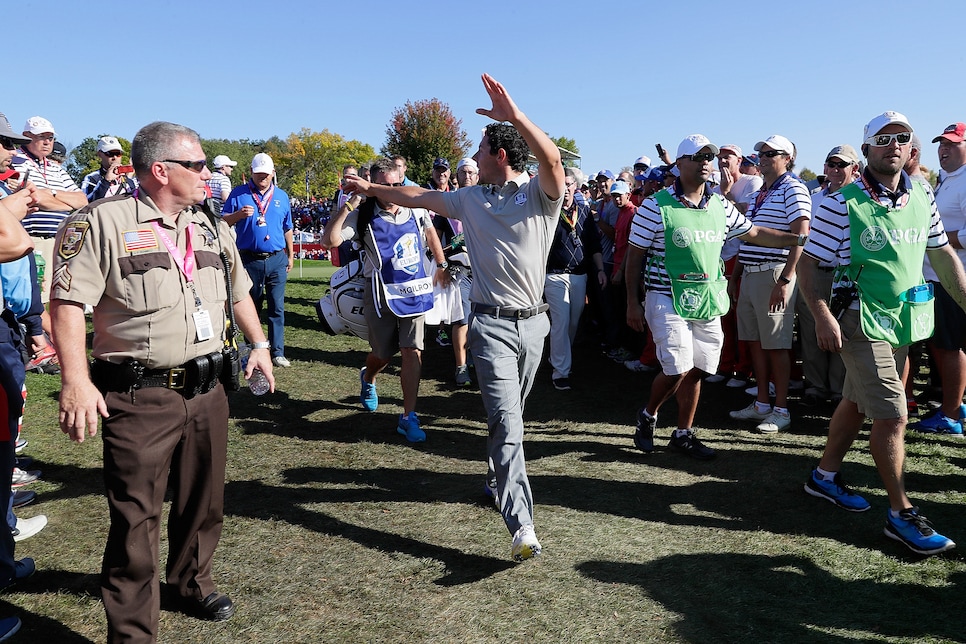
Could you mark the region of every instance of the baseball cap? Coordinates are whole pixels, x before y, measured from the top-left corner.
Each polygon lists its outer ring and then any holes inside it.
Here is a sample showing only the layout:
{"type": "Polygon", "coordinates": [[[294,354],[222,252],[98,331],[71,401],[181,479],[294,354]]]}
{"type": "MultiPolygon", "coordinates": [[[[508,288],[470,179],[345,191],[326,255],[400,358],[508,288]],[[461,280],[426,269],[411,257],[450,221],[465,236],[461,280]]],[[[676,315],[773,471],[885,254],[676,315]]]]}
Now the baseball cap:
{"type": "Polygon", "coordinates": [[[966,136],[966,124],[961,122],[957,122],[946,127],[943,133],[933,139],[932,142],[936,143],[940,141],[940,139],[946,139],[953,143],[958,143],[963,141],[966,136]]]}
{"type": "Polygon", "coordinates": [[[834,157],[851,163],[859,163],[859,158],[857,152],[851,145],[843,144],[832,148],[826,157],[826,161],[829,159],[834,157]]]}
{"type": "Polygon", "coordinates": [[[659,167],[655,167],[650,169],[646,176],[647,180],[650,180],[659,182],[663,182],[666,175],[665,171],[659,167]]]}
{"type": "Polygon", "coordinates": [[[864,128],[863,140],[864,140],[879,133],[882,129],[891,124],[896,123],[906,126],[910,132],[914,131],[908,120],[903,114],[893,111],[887,111],[873,118],[864,128]]]}
{"type": "Polygon", "coordinates": [[[467,167],[473,170],[478,171],[478,166],[474,159],[468,157],[461,159],[458,163],[457,170],[467,167]]]}
{"type": "Polygon", "coordinates": [[[56,136],[56,133],[50,121],[40,116],[34,116],[27,119],[23,129],[24,134],[28,132],[36,135],[46,133],[50,133],[56,136]]]}
{"type": "Polygon", "coordinates": [[[433,165],[433,169],[440,167],[447,168],[445,169],[450,169],[450,164],[448,160],[441,157],[439,157],[434,160],[433,165]]]}
{"type": "Polygon", "coordinates": [[[610,189],[610,194],[630,194],[630,188],[627,182],[620,180],[616,180],[612,185],[610,189]]]}
{"type": "Polygon", "coordinates": [[[274,163],[271,157],[265,153],[258,153],[252,158],[251,169],[252,173],[272,173],[274,170],[274,163]]]}
{"type": "Polygon", "coordinates": [[[649,167],[651,166],[651,159],[648,157],[643,155],[636,159],[633,165],[635,167],[639,165],[643,165],[649,167]]]}
{"type": "Polygon", "coordinates": [[[716,155],[719,153],[719,148],[713,144],[707,137],[701,134],[692,134],[684,138],[678,146],[676,158],[679,158],[697,153],[701,150],[706,147],[710,148],[712,153],[716,155]]]}
{"type": "Polygon", "coordinates": [[[790,156],[795,155],[795,147],[789,139],[781,135],[774,134],[762,141],[757,142],[754,147],[755,152],[759,152],[763,146],[767,145],[774,150],[786,152],[790,156]]]}
{"type": "Polygon", "coordinates": [[[51,157],[66,158],[67,154],[67,150],[63,143],[55,141],[52,147],[51,157]]]}
{"type": "Polygon", "coordinates": [[[0,136],[5,137],[14,141],[18,142],[27,143],[31,140],[19,133],[15,133],[10,126],[9,121],[3,113],[0,113],[0,136]]]}
{"type": "Polygon", "coordinates": [[[221,168],[226,166],[233,167],[237,166],[237,162],[232,160],[226,155],[216,155],[212,162],[212,166],[217,169],[217,168],[221,168]]]}
{"type": "Polygon", "coordinates": [[[596,173],[595,177],[603,176],[610,180],[614,180],[615,178],[614,174],[609,170],[603,169],[596,173]]]}
{"type": "Polygon", "coordinates": [[[749,155],[742,155],[742,164],[747,164],[752,165],[757,167],[760,160],[758,154],[753,154],[749,155]]]}
{"type": "Polygon", "coordinates": [[[97,147],[97,152],[123,151],[122,147],[119,142],[118,139],[112,136],[103,136],[98,140],[97,147]]]}
{"type": "Polygon", "coordinates": [[[733,144],[728,144],[721,146],[720,151],[722,153],[725,151],[729,151],[739,158],[743,158],[743,153],[741,148],[737,145],[733,144]]]}

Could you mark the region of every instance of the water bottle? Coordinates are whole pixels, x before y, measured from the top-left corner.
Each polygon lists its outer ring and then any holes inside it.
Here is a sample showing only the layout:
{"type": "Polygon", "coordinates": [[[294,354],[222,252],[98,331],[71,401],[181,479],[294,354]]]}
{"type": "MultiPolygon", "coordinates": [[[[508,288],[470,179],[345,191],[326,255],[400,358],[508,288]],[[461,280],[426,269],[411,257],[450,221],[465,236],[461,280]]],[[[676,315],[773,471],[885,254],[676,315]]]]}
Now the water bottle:
{"type": "Polygon", "coordinates": [[[35,252],[35,258],[37,273],[37,279],[38,285],[42,290],[43,288],[46,266],[46,263],[41,253],[39,252],[35,252]]]}
{"type": "MultiPolygon", "coordinates": [[[[270,390],[270,385],[262,370],[255,368],[247,382],[250,390],[253,395],[260,396],[265,394],[270,390]]],[[[243,374],[246,371],[251,349],[250,345],[243,343],[239,345],[239,355],[241,362],[243,374]]]]}

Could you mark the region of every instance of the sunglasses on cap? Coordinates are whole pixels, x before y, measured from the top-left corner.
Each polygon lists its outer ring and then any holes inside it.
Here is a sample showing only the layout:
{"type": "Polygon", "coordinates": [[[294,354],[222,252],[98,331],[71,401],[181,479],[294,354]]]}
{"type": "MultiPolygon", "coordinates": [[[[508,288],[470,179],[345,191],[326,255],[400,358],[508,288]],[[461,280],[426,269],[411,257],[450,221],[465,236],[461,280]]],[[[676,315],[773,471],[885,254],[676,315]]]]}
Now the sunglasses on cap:
{"type": "Polygon", "coordinates": [[[878,134],[870,136],[865,140],[865,143],[874,147],[885,147],[891,145],[894,140],[900,145],[904,145],[910,143],[912,135],[910,131],[890,134],[878,134]]]}
{"type": "Polygon", "coordinates": [[[847,161],[838,161],[830,159],[826,161],[826,165],[830,168],[843,169],[847,168],[853,164],[847,161]]]}
{"type": "Polygon", "coordinates": [[[764,157],[773,158],[780,155],[787,155],[788,153],[784,151],[778,150],[770,150],[768,151],[764,151],[760,152],[760,156],[764,157]]]}
{"type": "Polygon", "coordinates": [[[201,173],[206,166],[206,160],[204,159],[195,161],[167,159],[162,162],[169,163],[173,163],[179,165],[196,173],[201,173]]]}

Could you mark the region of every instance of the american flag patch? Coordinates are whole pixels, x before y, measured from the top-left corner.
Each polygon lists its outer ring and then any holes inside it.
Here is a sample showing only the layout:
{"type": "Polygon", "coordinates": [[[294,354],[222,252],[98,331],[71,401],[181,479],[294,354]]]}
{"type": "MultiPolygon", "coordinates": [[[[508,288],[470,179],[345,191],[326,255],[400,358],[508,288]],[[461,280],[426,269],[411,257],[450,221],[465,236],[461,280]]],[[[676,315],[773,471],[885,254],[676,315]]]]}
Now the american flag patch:
{"type": "Polygon", "coordinates": [[[123,233],[124,247],[127,252],[133,252],[151,249],[156,249],[159,247],[157,239],[154,232],[150,230],[138,230],[134,231],[126,231],[123,233]]]}

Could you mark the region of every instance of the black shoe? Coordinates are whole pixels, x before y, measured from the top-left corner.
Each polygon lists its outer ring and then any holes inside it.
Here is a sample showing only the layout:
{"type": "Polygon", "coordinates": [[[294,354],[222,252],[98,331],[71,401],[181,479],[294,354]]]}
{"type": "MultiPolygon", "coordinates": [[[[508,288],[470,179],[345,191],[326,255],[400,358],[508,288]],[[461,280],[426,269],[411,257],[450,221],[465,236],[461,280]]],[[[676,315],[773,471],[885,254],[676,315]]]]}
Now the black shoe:
{"type": "Polygon", "coordinates": [[[37,571],[33,558],[24,558],[14,562],[14,576],[5,584],[0,587],[0,591],[8,590],[18,582],[30,577],[37,571]]]}
{"type": "Polygon", "coordinates": [[[552,380],[553,385],[556,390],[561,391],[567,391],[571,390],[571,386],[568,378],[564,377],[562,378],[556,378],[552,380]]]}
{"type": "Polygon", "coordinates": [[[656,423],[656,417],[648,417],[645,413],[644,407],[637,412],[637,428],[634,437],[634,444],[640,450],[646,453],[651,453],[654,449],[654,444],[653,440],[656,423]]]}
{"type": "Polygon", "coordinates": [[[13,492],[13,507],[17,508],[25,506],[31,503],[35,500],[37,495],[36,492],[27,490],[17,490],[13,492]]]}
{"type": "Polygon", "coordinates": [[[213,592],[202,600],[187,600],[191,612],[204,619],[217,622],[221,621],[225,621],[231,618],[235,612],[235,608],[231,600],[227,595],[217,592],[213,592]]]}
{"type": "Polygon", "coordinates": [[[689,431],[685,436],[672,436],[668,446],[670,450],[680,452],[701,460],[708,460],[716,457],[716,452],[699,441],[694,432],[689,431]]]}

